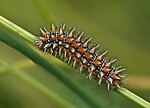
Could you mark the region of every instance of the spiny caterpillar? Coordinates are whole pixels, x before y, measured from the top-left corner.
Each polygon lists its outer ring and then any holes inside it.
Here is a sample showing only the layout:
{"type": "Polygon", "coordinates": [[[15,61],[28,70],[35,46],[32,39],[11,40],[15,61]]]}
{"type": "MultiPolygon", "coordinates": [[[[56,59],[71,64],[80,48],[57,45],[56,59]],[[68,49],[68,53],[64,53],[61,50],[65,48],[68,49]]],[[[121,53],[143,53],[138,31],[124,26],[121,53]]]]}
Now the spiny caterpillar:
{"type": "Polygon", "coordinates": [[[83,32],[76,34],[75,33],[75,28],[70,28],[69,31],[65,31],[65,24],[62,24],[58,30],[54,24],[53,23],[50,31],[48,31],[44,26],[44,30],[40,28],[41,34],[36,38],[36,42],[38,46],[38,48],[44,52],[49,53],[56,56],[58,53],[59,57],[60,57],[64,59],[64,61],[68,61],[69,62],[67,63],[72,65],[72,67],[77,67],[74,65],[78,64],[78,70],[80,73],[84,70],[87,70],[89,74],[88,75],[86,78],[90,80],[93,78],[98,79],[98,84],[100,85],[103,79],[104,80],[107,82],[108,86],[107,87],[109,91],[110,86],[113,88],[121,88],[123,81],[122,81],[126,76],[126,75],[121,73],[123,72],[121,71],[126,70],[120,66],[118,67],[117,68],[112,65],[116,60],[117,59],[105,60],[104,57],[106,55],[107,51],[102,52],[98,53],[96,52],[97,48],[98,50],[99,44],[94,45],[90,45],[89,42],[90,42],[92,38],[82,38],[84,33],[85,32],[83,32]]]}

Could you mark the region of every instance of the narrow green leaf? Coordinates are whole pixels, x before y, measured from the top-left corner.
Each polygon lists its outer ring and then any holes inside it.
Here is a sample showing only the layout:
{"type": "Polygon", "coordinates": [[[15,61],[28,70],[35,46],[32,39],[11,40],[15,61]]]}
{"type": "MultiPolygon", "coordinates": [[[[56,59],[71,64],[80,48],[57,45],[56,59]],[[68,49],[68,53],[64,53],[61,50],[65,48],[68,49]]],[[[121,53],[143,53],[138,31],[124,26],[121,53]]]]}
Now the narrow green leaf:
{"type": "Polygon", "coordinates": [[[35,36],[23,29],[18,26],[10,21],[6,19],[0,15],[0,24],[1,24],[14,32],[19,34],[20,36],[24,38],[28,41],[32,43],[34,43],[35,39],[35,36]]]}
{"type": "Polygon", "coordinates": [[[20,41],[16,39],[11,36],[10,36],[2,31],[0,31],[0,40],[5,43],[7,44],[13,48],[17,50],[26,56],[30,59],[37,64],[41,66],[49,72],[50,72],[55,76],[62,82],[78,95],[80,97],[92,107],[97,108],[97,107],[101,108],[100,107],[104,108],[104,106],[102,102],[97,100],[88,93],[84,88],[79,85],[71,78],[64,71],[59,68],[60,67],[55,66],[49,62],[41,56],[35,51],[22,41],[20,41]]]}
{"type": "Polygon", "coordinates": [[[5,73],[5,71],[9,71],[9,73],[13,74],[15,76],[19,79],[20,79],[25,82],[25,83],[29,85],[34,89],[38,91],[38,92],[46,97],[53,103],[57,105],[57,106],[63,108],[61,107],[66,108],[75,108],[74,105],[73,105],[65,100],[60,96],[58,95],[53,91],[43,85],[38,81],[27,73],[22,70],[18,67],[12,67],[6,63],[2,61],[2,64],[0,68],[0,73],[5,73]],[[4,68],[1,68],[2,67],[4,68]]]}
{"type": "MultiPolygon", "coordinates": [[[[90,105],[93,107],[104,107],[102,103],[102,101],[98,101],[95,99],[85,90],[70,78],[69,77],[66,73],[55,66],[51,64],[40,56],[36,52],[23,42],[17,40],[7,35],[8,36],[3,36],[6,35],[4,32],[1,32],[0,35],[0,40],[1,40],[6,43],[12,47],[16,49],[25,55],[33,61],[38,64],[44,68],[49,71],[51,70],[53,75],[57,77],[59,79],[65,84],[72,90],[77,94],[90,105]]],[[[9,29],[13,30],[13,31],[18,33],[21,36],[27,40],[29,40],[33,45],[35,36],[31,34],[21,28],[13,23],[4,18],[0,16],[0,23],[7,27],[9,29]]],[[[129,98],[135,102],[147,108],[150,108],[150,103],[141,98],[128,90],[124,88],[122,89],[124,90],[118,90],[120,93],[129,98]]]]}
{"type": "Polygon", "coordinates": [[[121,88],[123,89],[118,89],[118,93],[119,92],[123,95],[134,101],[145,108],[150,108],[150,103],[138,96],[125,88],[121,88]]]}

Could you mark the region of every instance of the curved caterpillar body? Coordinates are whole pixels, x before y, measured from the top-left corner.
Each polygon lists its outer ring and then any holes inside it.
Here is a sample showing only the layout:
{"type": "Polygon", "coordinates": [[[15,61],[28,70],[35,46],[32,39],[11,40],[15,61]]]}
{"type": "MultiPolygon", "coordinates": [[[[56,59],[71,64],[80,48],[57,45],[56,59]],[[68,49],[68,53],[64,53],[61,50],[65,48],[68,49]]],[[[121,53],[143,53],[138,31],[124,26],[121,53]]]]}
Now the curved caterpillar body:
{"type": "Polygon", "coordinates": [[[43,51],[44,52],[50,53],[56,55],[58,54],[61,58],[64,58],[64,61],[68,61],[68,64],[71,64],[74,68],[77,63],[79,67],[77,71],[82,72],[83,70],[87,70],[89,74],[88,73],[87,79],[91,80],[93,78],[99,79],[98,84],[101,84],[101,81],[104,80],[107,82],[108,86],[108,91],[111,85],[112,88],[121,88],[121,86],[123,82],[122,80],[127,76],[121,73],[124,69],[120,66],[116,68],[112,65],[116,60],[117,59],[105,60],[104,57],[106,55],[107,51],[98,53],[96,52],[97,48],[98,50],[99,44],[94,45],[90,45],[89,43],[92,38],[82,39],[82,37],[84,33],[83,32],[76,35],[75,32],[75,28],[70,28],[69,32],[65,31],[65,24],[62,24],[58,30],[54,24],[53,23],[50,31],[46,30],[46,28],[42,29],[40,27],[41,34],[42,35],[38,36],[36,41],[39,49],[43,51]]]}

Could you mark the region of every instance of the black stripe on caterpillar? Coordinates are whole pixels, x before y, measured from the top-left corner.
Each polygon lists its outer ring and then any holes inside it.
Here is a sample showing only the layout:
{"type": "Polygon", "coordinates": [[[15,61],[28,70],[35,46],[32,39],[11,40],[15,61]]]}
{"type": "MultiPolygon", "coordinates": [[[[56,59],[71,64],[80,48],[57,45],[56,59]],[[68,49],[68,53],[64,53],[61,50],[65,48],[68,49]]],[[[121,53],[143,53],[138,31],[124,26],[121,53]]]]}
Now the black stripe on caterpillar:
{"type": "Polygon", "coordinates": [[[127,76],[121,72],[125,70],[125,69],[120,66],[118,67],[117,68],[112,65],[116,60],[117,59],[105,60],[104,57],[106,55],[107,51],[102,52],[98,53],[95,51],[99,48],[99,44],[93,45],[91,45],[89,44],[92,38],[82,38],[84,33],[85,32],[83,32],[76,34],[75,33],[75,28],[70,28],[69,31],[66,31],[65,28],[65,24],[62,24],[58,30],[54,24],[53,23],[50,31],[49,31],[44,27],[42,30],[40,27],[41,34],[36,38],[36,42],[38,46],[38,48],[44,52],[49,53],[56,56],[57,55],[63,59],[64,61],[68,61],[68,64],[71,64],[73,68],[77,63],[79,68],[76,70],[80,72],[80,74],[83,70],[87,70],[89,74],[88,75],[86,78],[90,80],[93,78],[98,79],[98,84],[100,85],[103,79],[104,80],[108,83],[107,89],[109,90],[110,86],[113,88],[120,88],[122,87],[123,79],[127,76]]]}

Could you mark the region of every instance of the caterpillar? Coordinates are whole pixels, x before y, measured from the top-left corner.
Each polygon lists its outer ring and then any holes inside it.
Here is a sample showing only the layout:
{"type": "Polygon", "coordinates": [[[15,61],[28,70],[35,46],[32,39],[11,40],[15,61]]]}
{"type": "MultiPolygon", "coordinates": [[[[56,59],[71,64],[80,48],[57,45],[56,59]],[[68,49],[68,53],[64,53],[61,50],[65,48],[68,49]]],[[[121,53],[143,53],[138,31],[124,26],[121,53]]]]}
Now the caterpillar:
{"type": "Polygon", "coordinates": [[[99,86],[104,79],[107,83],[107,89],[109,90],[110,88],[121,89],[123,81],[123,80],[126,76],[122,71],[126,70],[121,66],[117,67],[113,66],[113,65],[116,60],[117,59],[112,59],[108,60],[104,59],[105,55],[106,55],[107,51],[101,52],[96,52],[98,49],[100,45],[99,44],[91,45],[90,42],[92,38],[83,38],[83,36],[84,32],[79,33],[75,33],[76,28],[71,28],[67,31],[64,29],[66,29],[65,24],[61,24],[61,25],[58,30],[56,26],[56,25],[52,23],[51,29],[49,32],[44,26],[43,30],[42,28],[40,28],[41,34],[36,38],[36,42],[38,49],[44,52],[49,53],[56,56],[57,55],[63,60],[72,66],[73,68],[78,67],[77,72],[78,70],[81,74],[85,69],[88,73],[88,75],[86,78],[90,80],[93,79],[98,79],[98,84],[99,86]]]}

